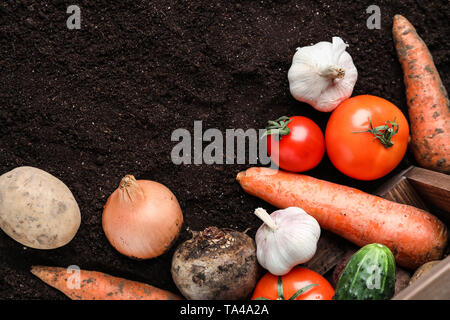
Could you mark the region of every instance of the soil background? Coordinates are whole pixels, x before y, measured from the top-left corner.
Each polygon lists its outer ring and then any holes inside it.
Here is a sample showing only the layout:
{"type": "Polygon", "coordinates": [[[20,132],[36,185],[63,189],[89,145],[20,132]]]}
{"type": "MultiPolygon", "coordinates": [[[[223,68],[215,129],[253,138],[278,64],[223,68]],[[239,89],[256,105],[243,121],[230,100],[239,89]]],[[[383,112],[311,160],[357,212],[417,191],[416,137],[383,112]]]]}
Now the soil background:
{"type": "MultiPolygon", "coordinates": [[[[251,214],[257,205],[273,210],[268,204],[244,193],[235,181],[236,174],[250,165],[173,165],[170,155],[172,149],[171,132],[179,127],[192,131],[194,120],[203,120],[203,129],[217,128],[224,132],[228,128],[264,128],[267,121],[285,115],[302,115],[312,118],[324,130],[329,116],[293,99],[289,92],[287,74],[295,48],[340,36],[350,45],[348,49],[360,74],[353,95],[370,94],[381,96],[396,104],[407,115],[401,68],[397,60],[391,34],[393,14],[403,14],[413,23],[429,47],[445,86],[449,87],[450,55],[447,44],[450,34],[448,1],[377,0],[363,1],[301,1],[297,0],[265,1],[145,1],[133,0],[111,1],[36,1],[18,0],[0,2],[0,174],[22,165],[38,167],[58,177],[71,189],[81,209],[82,224],[74,240],[60,249],[45,251],[25,248],[0,231],[0,299],[67,299],[63,294],[47,286],[29,272],[31,265],[67,266],[74,265],[148,283],[158,287],[178,292],[171,278],[170,265],[173,249],[155,259],[138,261],[122,256],[110,246],[101,228],[102,207],[124,174],[133,174],[139,179],[150,179],[163,183],[175,193],[183,210],[185,223],[177,244],[190,237],[186,229],[199,230],[212,225],[244,230],[250,227],[252,237],[261,223],[251,214]],[[82,21],[80,31],[66,28],[67,7],[73,4],[80,5],[82,21]],[[376,3],[381,9],[381,30],[368,30],[366,7],[376,3]]],[[[326,157],[319,166],[306,174],[372,192],[389,177],[415,163],[410,153],[388,177],[373,182],[362,182],[351,179],[338,172],[326,157]]]]}

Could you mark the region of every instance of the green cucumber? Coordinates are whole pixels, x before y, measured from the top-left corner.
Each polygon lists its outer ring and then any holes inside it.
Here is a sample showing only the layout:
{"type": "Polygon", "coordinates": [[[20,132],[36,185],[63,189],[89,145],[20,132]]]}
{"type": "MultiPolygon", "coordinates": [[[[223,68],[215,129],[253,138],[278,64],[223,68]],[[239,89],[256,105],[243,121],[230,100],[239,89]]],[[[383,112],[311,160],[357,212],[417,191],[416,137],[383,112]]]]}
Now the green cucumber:
{"type": "Polygon", "coordinates": [[[343,271],[338,281],[333,299],[336,300],[386,300],[393,298],[395,287],[395,276],[396,269],[394,257],[389,248],[380,244],[375,243],[364,246],[351,257],[343,271]]]}

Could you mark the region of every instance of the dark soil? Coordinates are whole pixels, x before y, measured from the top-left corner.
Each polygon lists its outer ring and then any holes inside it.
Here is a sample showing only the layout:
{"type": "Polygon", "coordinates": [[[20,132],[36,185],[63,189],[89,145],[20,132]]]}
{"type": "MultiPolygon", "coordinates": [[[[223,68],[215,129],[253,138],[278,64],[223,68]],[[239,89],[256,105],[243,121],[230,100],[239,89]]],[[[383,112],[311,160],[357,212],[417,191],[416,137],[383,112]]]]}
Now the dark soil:
{"type": "MultiPolygon", "coordinates": [[[[450,36],[448,1],[378,0],[382,19],[381,30],[368,30],[366,8],[375,1],[290,0],[278,1],[213,1],[209,0],[171,1],[124,0],[120,1],[57,1],[9,0],[0,2],[0,98],[0,174],[22,165],[34,166],[50,172],[68,185],[78,202],[82,213],[82,224],[75,238],[63,248],[47,251],[25,248],[0,231],[0,299],[67,299],[63,294],[45,285],[29,272],[31,265],[67,266],[74,265],[148,283],[177,292],[170,273],[170,263],[174,248],[156,260],[136,261],[121,255],[110,246],[101,228],[101,213],[106,200],[125,174],[133,174],[139,179],[150,179],[166,184],[176,195],[184,212],[185,224],[177,244],[190,237],[186,229],[199,230],[212,225],[244,231],[249,226],[252,237],[260,223],[252,212],[257,205],[272,209],[269,205],[244,193],[235,181],[236,174],[250,165],[174,165],[169,157],[176,142],[171,142],[171,132],[178,127],[193,130],[193,120],[203,120],[204,131],[208,128],[263,128],[267,120],[294,114],[310,117],[324,129],[328,116],[292,99],[288,89],[287,74],[295,48],[339,36],[351,45],[348,49],[360,73],[353,95],[374,94],[388,99],[407,113],[401,69],[396,57],[391,34],[392,18],[396,12],[405,15],[415,26],[428,45],[446,87],[450,84],[450,54],[447,43],[450,36]],[[68,30],[66,8],[72,4],[80,5],[82,18],[81,30],[68,30]]],[[[389,177],[371,182],[360,182],[341,175],[326,158],[319,166],[307,174],[372,192],[389,177]]],[[[390,176],[415,163],[408,153],[403,161],[390,176]]]]}

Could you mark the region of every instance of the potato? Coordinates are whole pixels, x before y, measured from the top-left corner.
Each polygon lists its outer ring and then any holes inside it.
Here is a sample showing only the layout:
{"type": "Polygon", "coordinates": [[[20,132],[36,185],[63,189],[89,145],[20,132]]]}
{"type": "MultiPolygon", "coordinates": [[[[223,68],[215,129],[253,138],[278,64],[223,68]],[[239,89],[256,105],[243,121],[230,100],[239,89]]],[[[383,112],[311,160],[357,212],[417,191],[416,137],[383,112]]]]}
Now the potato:
{"type": "Polygon", "coordinates": [[[25,166],[16,168],[0,176],[0,226],[3,231],[19,243],[32,248],[41,249],[53,249],[63,246],[72,240],[80,226],[81,218],[79,207],[71,192],[63,182],[45,171],[32,167],[25,166]]]}
{"type": "Polygon", "coordinates": [[[433,261],[427,262],[417,269],[411,278],[409,282],[409,286],[410,285],[420,278],[422,277],[430,271],[434,266],[438,264],[441,260],[435,260],[433,261]]]}

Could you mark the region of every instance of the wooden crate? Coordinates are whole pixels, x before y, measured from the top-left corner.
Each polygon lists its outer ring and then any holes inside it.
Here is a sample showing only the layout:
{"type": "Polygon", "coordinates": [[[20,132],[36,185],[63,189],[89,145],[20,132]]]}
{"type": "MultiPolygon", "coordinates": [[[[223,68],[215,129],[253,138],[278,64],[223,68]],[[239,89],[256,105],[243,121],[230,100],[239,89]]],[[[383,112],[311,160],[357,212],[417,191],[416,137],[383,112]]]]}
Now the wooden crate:
{"type": "MultiPolygon", "coordinates": [[[[450,176],[442,173],[412,166],[389,181],[378,190],[376,194],[387,199],[401,203],[415,206],[426,210],[440,218],[448,227],[450,224],[450,176]]],[[[425,275],[403,290],[394,297],[393,300],[450,300],[450,256],[448,256],[436,265],[425,275]]]]}
{"type": "MultiPolygon", "coordinates": [[[[412,205],[425,210],[437,216],[450,227],[450,176],[448,175],[412,166],[385,183],[375,194],[389,200],[404,204],[412,205]]],[[[449,256],[432,268],[428,273],[400,292],[392,299],[397,300],[406,300],[419,299],[423,300],[438,299],[443,299],[450,300],[450,256],[449,256]]],[[[336,265],[346,254],[350,250],[355,250],[356,246],[341,238],[323,230],[322,235],[319,241],[316,255],[305,266],[323,275],[329,274],[336,265]]]]}

